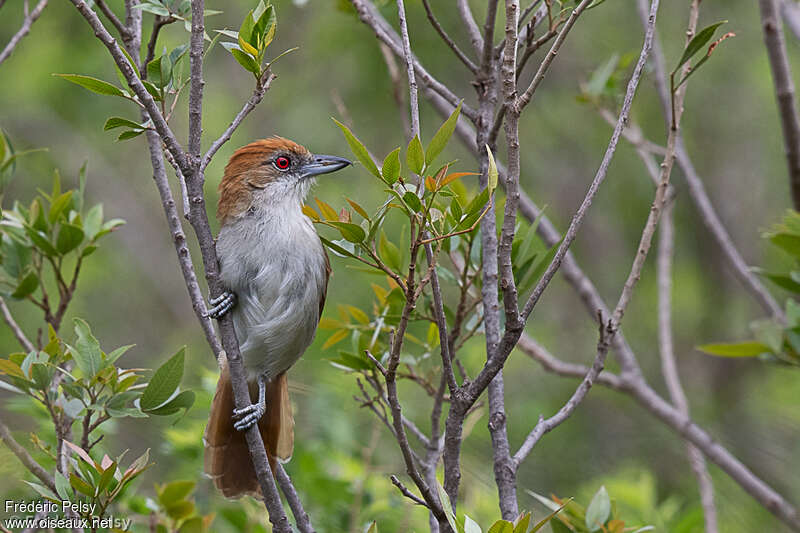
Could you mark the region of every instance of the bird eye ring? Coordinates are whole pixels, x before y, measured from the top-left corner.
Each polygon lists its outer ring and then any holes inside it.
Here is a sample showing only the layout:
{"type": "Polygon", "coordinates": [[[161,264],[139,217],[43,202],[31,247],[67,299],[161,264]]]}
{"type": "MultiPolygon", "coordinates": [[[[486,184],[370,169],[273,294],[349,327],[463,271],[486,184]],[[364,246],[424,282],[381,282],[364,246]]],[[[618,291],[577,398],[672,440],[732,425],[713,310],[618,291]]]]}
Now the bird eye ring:
{"type": "Polygon", "coordinates": [[[274,164],[279,170],[284,170],[288,169],[290,165],[290,161],[288,157],[282,156],[280,156],[275,159],[274,164]]]}

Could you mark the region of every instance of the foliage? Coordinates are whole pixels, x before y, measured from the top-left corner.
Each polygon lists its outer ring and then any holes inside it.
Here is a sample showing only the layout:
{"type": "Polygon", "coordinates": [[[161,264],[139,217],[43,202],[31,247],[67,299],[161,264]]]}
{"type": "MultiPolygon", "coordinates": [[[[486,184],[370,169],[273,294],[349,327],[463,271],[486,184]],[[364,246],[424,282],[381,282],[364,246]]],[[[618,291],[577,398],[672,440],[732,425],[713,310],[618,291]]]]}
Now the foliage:
{"type": "Polygon", "coordinates": [[[763,277],[790,294],[785,303],[786,324],[774,319],[766,319],[753,322],[751,328],[755,334],[755,339],[736,343],[716,343],[700,345],[697,349],[712,355],[727,357],[757,357],[763,361],[796,367],[800,367],[800,305],[797,301],[800,296],[800,212],[789,210],[785,215],[781,223],[775,225],[763,235],[773,245],[780,249],[792,259],[792,268],[786,272],[773,272],[760,269],[755,270],[763,277]]]}

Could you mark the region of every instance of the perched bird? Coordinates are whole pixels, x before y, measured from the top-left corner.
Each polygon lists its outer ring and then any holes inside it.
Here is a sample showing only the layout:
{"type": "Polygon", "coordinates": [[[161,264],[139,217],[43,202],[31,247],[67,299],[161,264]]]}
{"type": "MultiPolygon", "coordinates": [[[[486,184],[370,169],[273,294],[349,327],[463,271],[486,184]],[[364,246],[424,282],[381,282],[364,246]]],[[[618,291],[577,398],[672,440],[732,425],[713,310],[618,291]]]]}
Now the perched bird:
{"type": "Polygon", "coordinates": [[[312,342],[324,304],[330,270],[329,260],[311,221],[301,211],[303,202],[316,176],[336,171],[352,163],[348,159],[334,156],[312,154],[304,147],[284,138],[274,137],[254,142],[237,150],[230,159],[219,187],[218,221],[222,225],[216,242],[222,279],[227,291],[210,302],[209,316],[216,319],[231,311],[250,388],[252,404],[240,410],[235,409],[227,363],[223,362],[205,434],[205,471],[226,497],[240,497],[246,493],[260,498],[260,491],[243,432],[257,422],[272,468],[277,460],[287,462],[292,455],[294,422],[288,395],[287,372],[312,342]]]}

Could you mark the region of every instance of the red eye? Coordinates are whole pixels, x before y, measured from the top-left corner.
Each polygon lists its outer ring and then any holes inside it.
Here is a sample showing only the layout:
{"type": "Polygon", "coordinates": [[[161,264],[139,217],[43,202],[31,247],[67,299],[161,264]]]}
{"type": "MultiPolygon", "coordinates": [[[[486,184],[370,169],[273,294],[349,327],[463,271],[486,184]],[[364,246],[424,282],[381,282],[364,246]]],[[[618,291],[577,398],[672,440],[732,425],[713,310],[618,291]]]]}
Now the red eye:
{"type": "Polygon", "coordinates": [[[286,170],[290,165],[290,159],[284,156],[280,156],[276,158],[274,163],[277,168],[281,170],[286,170]]]}

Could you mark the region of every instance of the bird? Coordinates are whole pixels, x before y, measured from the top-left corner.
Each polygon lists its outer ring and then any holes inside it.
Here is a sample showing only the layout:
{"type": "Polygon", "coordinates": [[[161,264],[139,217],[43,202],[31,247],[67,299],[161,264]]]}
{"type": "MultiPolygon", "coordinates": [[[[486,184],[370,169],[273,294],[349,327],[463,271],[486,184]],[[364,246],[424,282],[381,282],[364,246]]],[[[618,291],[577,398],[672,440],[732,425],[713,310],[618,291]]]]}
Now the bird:
{"type": "Polygon", "coordinates": [[[237,498],[248,495],[261,498],[260,489],[243,432],[257,423],[274,473],[277,461],[286,462],[291,458],[294,441],[294,422],[288,391],[287,372],[312,343],[324,305],[331,268],[328,257],[312,222],[302,211],[304,200],[317,176],[337,171],[353,163],[339,156],[313,154],[303,146],[285,138],[276,136],[253,142],[235,151],[227,165],[220,183],[217,216],[220,226],[216,246],[220,267],[220,278],[226,290],[219,297],[209,300],[208,316],[218,320],[227,313],[231,314],[245,369],[252,403],[242,409],[235,409],[229,371],[224,356],[220,362],[221,371],[204,436],[204,471],[226,498],[237,498]]]}

